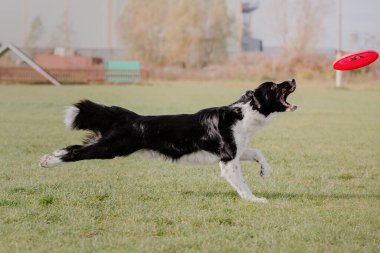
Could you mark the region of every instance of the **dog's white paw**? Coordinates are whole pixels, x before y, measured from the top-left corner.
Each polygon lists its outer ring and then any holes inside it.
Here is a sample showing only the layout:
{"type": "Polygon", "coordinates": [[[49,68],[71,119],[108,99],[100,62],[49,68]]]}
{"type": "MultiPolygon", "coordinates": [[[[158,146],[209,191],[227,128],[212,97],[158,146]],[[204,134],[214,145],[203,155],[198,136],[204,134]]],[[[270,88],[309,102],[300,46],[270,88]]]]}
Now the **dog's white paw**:
{"type": "Polygon", "coordinates": [[[251,202],[260,203],[268,203],[268,200],[266,198],[262,197],[257,197],[253,195],[250,193],[242,192],[244,193],[240,193],[240,196],[244,199],[251,202]]]}
{"type": "Polygon", "coordinates": [[[52,152],[52,155],[57,157],[61,157],[67,154],[68,153],[67,150],[63,150],[64,149],[60,150],[56,150],[52,152]]]}
{"type": "Polygon", "coordinates": [[[46,168],[50,168],[59,165],[63,161],[58,157],[52,154],[47,154],[41,157],[39,165],[42,167],[46,168]]]}
{"type": "Polygon", "coordinates": [[[262,163],[264,164],[261,164],[260,172],[260,176],[263,178],[268,178],[269,176],[270,166],[266,163],[262,163]]]}

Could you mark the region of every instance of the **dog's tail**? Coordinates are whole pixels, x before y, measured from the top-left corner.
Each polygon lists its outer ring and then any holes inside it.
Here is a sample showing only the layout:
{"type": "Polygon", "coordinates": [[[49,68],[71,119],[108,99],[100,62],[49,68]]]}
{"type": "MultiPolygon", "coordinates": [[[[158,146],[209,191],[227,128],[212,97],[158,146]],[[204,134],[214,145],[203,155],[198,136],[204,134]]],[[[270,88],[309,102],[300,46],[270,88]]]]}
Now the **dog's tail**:
{"type": "Polygon", "coordinates": [[[67,128],[72,129],[90,130],[96,132],[105,133],[116,123],[132,119],[138,116],[137,114],[133,112],[123,108],[114,106],[108,107],[110,106],[101,105],[88,100],[82,100],[82,101],[66,108],[64,122],[67,128]]]}

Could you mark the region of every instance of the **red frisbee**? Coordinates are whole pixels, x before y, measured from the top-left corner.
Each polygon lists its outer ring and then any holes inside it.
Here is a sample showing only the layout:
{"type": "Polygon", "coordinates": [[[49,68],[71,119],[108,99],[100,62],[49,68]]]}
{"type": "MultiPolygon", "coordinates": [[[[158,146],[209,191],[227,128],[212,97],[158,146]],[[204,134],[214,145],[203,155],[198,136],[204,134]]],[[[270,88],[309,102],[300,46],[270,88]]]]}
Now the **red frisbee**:
{"type": "Polygon", "coordinates": [[[337,70],[351,70],[363,67],[368,65],[375,61],[378,57],[379,56],[377,52],[372,50],[365,50],[367,51],[362,51],[346,55],[337,60],[333,63],[333,68],[337,70]]]}

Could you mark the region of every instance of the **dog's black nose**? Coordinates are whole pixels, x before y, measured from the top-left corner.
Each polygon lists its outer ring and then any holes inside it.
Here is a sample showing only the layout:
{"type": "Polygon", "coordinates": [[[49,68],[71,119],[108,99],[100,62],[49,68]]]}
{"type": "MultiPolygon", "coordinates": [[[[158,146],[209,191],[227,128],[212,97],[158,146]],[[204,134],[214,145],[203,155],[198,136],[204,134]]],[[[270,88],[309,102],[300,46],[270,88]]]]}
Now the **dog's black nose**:
{"type": "Polygon", "coordinates": [[[295,88],[296,87],[296,83],[295,79],[291,79],[290,81],[289,79],[289,82],[292,88],[293,86],[295,88]]]}

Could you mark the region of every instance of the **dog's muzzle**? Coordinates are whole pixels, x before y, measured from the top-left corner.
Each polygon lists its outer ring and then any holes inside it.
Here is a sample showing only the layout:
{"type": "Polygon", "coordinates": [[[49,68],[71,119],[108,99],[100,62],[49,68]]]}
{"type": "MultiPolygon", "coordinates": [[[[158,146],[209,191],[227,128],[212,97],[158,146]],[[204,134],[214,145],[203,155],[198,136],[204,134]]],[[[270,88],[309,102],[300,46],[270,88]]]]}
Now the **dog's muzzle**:
{"type": "Polygon", "coordinates": [[[286,110],[284,111],[288,111],[291,112],[296,110],[297,109],[297,105],[294,105],[287,102],[287,98],[290,94],[294,92],[296,88],[296,83],[295,79],[292,79],[288,81],[288,85],[287,85],[283,95],[282,95],[280,100],[282,104],[286,107],[286,110]]]}

